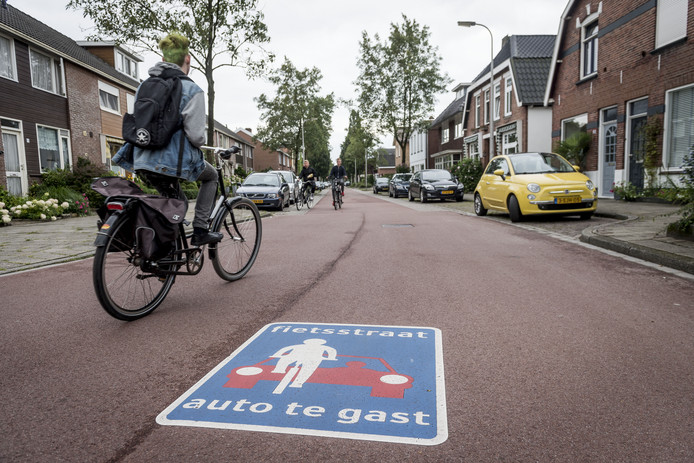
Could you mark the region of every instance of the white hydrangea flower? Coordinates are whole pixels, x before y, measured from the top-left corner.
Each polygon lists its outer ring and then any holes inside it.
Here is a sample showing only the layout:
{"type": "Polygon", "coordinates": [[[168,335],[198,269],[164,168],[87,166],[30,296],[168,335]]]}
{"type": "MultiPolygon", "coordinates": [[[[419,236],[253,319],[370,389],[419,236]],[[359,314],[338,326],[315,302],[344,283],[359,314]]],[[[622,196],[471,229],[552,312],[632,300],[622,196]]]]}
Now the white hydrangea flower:
{"type": "Polygon", "coordinates": [[[0,209],[4,208],[5,207],[5,203],[4,202],[0,202],[0,209]]]}
{"type": "Polygon", "coordinates": [[[10,223],[11,221],[11,217],[8,215],[3,215],[2,217],[2,221],[5,223],[10,223]]]}
{"type": "Polygon", "coordinates": [[[56,221],[57,219],[57,217],[55,216],[51,216],[51,221],[56,221]]]}
{"type": "Polygon", "coordinates": [[[63,209],[67,209],[69,206],[70,205],[66,202],[64,202],[60,205],[63,209]]]}
{"type": "Polygon", "coordinates": [[[41,220],[45,220],[46,219],[46,215],[45,214],[41,214],[40,216],[41,220]]]}

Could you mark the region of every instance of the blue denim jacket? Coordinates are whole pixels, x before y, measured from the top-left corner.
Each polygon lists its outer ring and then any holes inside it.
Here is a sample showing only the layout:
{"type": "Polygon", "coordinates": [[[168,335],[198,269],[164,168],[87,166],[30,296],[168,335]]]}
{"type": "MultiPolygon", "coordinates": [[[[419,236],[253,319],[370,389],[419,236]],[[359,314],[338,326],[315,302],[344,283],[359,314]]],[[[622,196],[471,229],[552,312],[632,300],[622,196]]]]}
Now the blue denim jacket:
{"type": "MultiPolygon", "coordinates": [[[[182,138],[184,144],[180,178],[189,181],[195,181],[205,168],[203,153],[197,148],[203,144],[205,137],[205,129],[204,92],[193,81],[181,79],[182,86],[181,109],[184,127],[175,133],[167,146],[156,150],[143,149],[135,146],[133,150],[129,142],[120,149],[112,159],[112,162],[129,171],[146,170],[176,177],[179,158],[179,149],[182,138]]],[[[156,75],[163,68],[170,66],[176,66],[169,63],[161,62],[150,69],[150,75],[156,75]]]]}

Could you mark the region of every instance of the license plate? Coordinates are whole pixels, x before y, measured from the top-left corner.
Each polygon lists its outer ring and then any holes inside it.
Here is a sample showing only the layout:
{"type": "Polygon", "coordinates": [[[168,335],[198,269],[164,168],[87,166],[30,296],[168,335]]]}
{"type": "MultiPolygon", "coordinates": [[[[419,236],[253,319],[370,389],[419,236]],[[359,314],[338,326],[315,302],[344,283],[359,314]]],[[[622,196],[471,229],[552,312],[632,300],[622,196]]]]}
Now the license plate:
{"type": "Polygon", "coordinates": [[[442,193],[440,194],[452,194],[455,192],[452,190],[445,190],[440,192],[442,193]]]}
{"type": "Polygon", "coordinates": [[[579,196],[570,196],[568,197],[561,197],[555,198],[555,204],[569,204],[580,203],[581,201],[581,197],[579,196]]]}
{"type": "Polygon", "coordinates": [[[263,200],[257,199],[253,199],[252,202],[256,204],[262,204],[263,202],[263,200]]]}

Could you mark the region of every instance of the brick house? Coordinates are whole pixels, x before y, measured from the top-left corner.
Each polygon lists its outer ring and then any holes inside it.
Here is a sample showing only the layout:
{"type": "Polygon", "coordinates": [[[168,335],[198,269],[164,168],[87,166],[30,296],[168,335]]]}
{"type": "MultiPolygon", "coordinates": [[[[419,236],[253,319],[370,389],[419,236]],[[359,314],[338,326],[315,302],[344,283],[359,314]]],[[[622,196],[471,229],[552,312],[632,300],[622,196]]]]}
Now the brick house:
{"type": "Polygon", "coordinates": [[[2,144],[0,148],[4,153],[0,158],[0,183],[12,193],[20,195],[26,194],[30,184],[40,180],[41,173],[55,168],[72,168],[79,157],[85,157],[94,163],[109,166],[111,156],[121,145],[121,118],[134,101],[134,94],[140,81],[136,80],[138,56],[112,44],[103,46],[110,49],[113,57],[119,49],[122,57],[127,55],[132,68],[120,71],[76,42],[11,6],[0,7],[0,128],[2,144]]]}
{"type": "Polygon", "coordinates": [[[644,164],[647,144],[657,147],[653,153],[658,167],[656,182],[677,181],[681,173],[682,159],[694,144],[694,44],[687,39],[694,34],[694,3],[686,0],[633,0],[628,2],[616,0],[570,0],[562,14],[545,95],[545,104],[553,104],[552,137],[554,142],[565,140],[578,130],[591,134],[592,141],[587,155],[585,173],[598,185],[600,197],[613,197],[612,188],[614,182],[630,182],[638,187],[647,186],[644,164]],[[648,130],[653,127],[662,129],[661,135],[648,137],[648,130]]]}
{"type": "Polygon", "coordinates": [[[253,171],[254,153],[255,146],[244,138],[221,123],[215,120],[214,137],[212,147],[229,148],[233,146],[237,146],[241,148],[240,152],[235,155],[233,169],[240,167],[247,171],[253,171]]]}
{"type": "Polygon", "coordinates": [[[395,152],[395,148],[382,148],[378,150],[382,152],[379,157],[382,165],[377,166],[376,172],[377,176],[392,175],[396,173],[395,152]]]}
{"type": "Polygon", "coordinates": [[[267,148],[259,141],[255,139],[250,128],[238,130],[237,134],[244,140],[254,147],[253,168],[255,171],[276,170],[294,170],[293,161],[292,156],[285,150],[271,150],[267,148]]]}
{"type": "Polygon", "coordinates": [[[492,116],[494,123],[494,151],[493,155],[532,151],[551,151],[551,133],[552,108],[544,102],[545,89],[555,42],[555,35],[513,35],[504,37],[501,49],[494,59],[494,86],[490,88],[489,65],[484,69],[469,86],[465,103],[464,138],[462,142],[464,157],[481,159],[484,166],[490,160],[489,143],[489,123],[492,116]]]}
{"type": "Polygon", "coordinates": [[[424,163],[428,168],[449,169],[461,160],[463,144],[463,123],[467,90],[470,84],[459,84],[454,88],[455,98],[442,113],[433,120],[428,128],[427,134],[428,144],[427,148],[428,158],[424,163]]]}
{"type": "Polygon", "coordinates": [[[410,148],[409,143],[409,139],[408,141],[403,149],[400,145],[394,136],[393,143],[394,148],[395,146],[394,156],[395,167],[403,165],[409,167],[409,150],[410,148]]]}

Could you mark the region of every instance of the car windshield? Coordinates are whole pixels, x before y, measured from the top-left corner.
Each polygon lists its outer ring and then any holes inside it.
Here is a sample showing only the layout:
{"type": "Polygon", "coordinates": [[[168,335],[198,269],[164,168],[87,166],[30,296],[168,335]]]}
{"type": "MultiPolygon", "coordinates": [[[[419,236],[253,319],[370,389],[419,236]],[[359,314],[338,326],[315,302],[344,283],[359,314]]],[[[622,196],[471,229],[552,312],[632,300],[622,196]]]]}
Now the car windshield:
{"type": "Polygon", "coordinates": [[[396,182],[401,182],[408,181],[411,179],[412,175],[413,174],[397,174],[393,177],[393,181],[396,182]]]}
{"type": "Polygon", "coordinates": [[[376,181],[379,184],[386,184],[388,183],[388,179],[386,178],[377,178],[376,181]]]}
{"type": "Polygon", "coordinates": [[[573,166],[560,156],[552,153],[530,153],[526,154],[516,154],[508,156],[516,175],[549,173],[560,172],[575,172],[573,166]]]}
{"type": "Polygon", "coordinates": [[[437,170],[431,171],[423,172],[422,176],[422,180],[428,181],[451,180],[451,173],[447,171],[443,170],[437,170]]]}
{"type": "Polygon", "coordinates": [[[275,174],[252,174],[243,182],[242,186],[279,186],[279,177],[275,174]]]}

